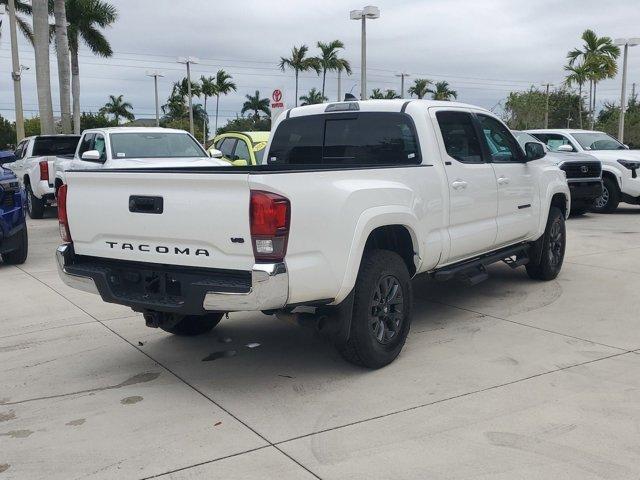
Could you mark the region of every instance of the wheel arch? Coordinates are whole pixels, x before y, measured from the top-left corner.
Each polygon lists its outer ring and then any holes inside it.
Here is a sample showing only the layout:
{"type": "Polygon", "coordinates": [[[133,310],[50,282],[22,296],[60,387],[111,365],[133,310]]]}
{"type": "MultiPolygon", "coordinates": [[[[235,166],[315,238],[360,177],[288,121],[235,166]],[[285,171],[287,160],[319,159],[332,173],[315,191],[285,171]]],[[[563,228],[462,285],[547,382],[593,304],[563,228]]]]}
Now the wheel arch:
{"type": "Polygon", "coordinates": [[[390,207],[379,207],[363,213],[356,226],[348,258],[344,276],[341,286],[335,298],[335,303],[340,303],[351,291],[355,284],[363,257],[367,248],[380,248],[396,252],[401,256],[411,276],[419,270],[422,257],[418,234],[418,219],[408,210],[400,211],[394,210],[390,207]]]}

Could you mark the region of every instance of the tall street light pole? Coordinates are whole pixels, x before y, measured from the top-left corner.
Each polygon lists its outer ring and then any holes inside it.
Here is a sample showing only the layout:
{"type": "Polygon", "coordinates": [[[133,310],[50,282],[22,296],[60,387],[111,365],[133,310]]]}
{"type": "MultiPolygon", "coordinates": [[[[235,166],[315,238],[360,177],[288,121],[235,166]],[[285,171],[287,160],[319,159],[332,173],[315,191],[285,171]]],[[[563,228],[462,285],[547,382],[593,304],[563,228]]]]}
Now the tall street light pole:
{"type": "Polygon", "coordinates": [[[21,87],[21,75],[22,69],[19,62],[19,58],[17,40],[16,19],[15,8],[15,0],[8,0],[8,10],[10,34],[12,58],[12,75],[14,90],[14,98],[15,108],[16,126],[17,142],[19,142],[25,137],[24,122],[21,87]]]}
{"type": "Polygon", "coordinates": [[[178,63],[186,64],[187,74],[188,99],[189,103],[189,112],[190,132],[193,137],[194,134],[194,127],[192,99],[191,83],[191,79],[190,64],[196,64],[200,61],[194,57],[182,57],[178,59],[178,63]]]}
{"type": "Polygon", "coordinates": [[[405,72],[402,72],[394,75],[397,77],[400,77],[401,79],[401,90],[400,97],[403,98],[404,98],[405,85],[405,78],[410,76],[410,74],[405,72]]]}
{"type": "Polygon", "coordinates": [[[628,49],[639,44],[640,44],[640,38],[619,38],[613,42],[618,46],[623,46],[624,51],[623,56],[622,82],[621,95],[621,106],[619,119],[618,136],[618,140],[622,143],[624,143],[624,127],[626,104],[627,63],[628,49]]]}
{"type": "Polygon", "coordinates": [[[350,19],[355,20],[360,20],[362,28],[361,39],[361,100],[365,100],[367,98],[366,75],[366,19],[376,19],[380,17],[380,11],[378,7],[372,6],[366,6],[361,10],[352,10],[350,13],[350,19]]]}
{"type": "Polygon", "coordinates": [[[155,102],[156,124],[159,128],[160,122],[159,108],[158,85],[158,77],[165,77],[162,73],[156,70],[157,71],[147,71],[146,75],[154,78],[155,102]]]}

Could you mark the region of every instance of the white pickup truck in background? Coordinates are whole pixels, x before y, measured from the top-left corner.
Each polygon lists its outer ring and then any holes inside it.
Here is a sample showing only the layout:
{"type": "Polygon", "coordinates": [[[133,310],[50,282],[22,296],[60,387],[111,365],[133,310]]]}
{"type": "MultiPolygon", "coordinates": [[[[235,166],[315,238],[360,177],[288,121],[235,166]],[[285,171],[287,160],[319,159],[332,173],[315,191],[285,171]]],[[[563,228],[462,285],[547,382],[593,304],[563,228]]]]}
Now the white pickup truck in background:
{"type": "Polygon", "coordinates": [[[524,265],[531,278],[545,280],[556,278],[562,266],[566,242],[565,219],[570,210],[570,195],[565,174],[546,155],[540,142],[528,142],[523,150],[507,127],[489,111],[465,104],[418,100],[379,100],[315,105],[290,109],[279,117],[265,155],[266,164],[249,167],[172,167],[71,170],[59,195],[59,221],[64,243],[56,250],[60,275],[67,285],[101,295],[105,301],[126,305],[144,314],[147,325],[178,334],[199,334],[213,329],[226,312],[241,311],[293,314],[302,306],[315,310],[319,328],[330,336],[347,360],[374,369],[395,360],[409,332],[413,298],[411,277],[422,273],[442,281],[456,278],[473,285],[487,278],[487,264],[503,261],[514,268],[524,265]]]}
{"type": "Polygon", "coordinates": [[[638,174],[640,167],[640,150],[631,150],[614,138],[604,132],[573,129],[542,129],[527,131],[546,144],[552,151],[567,152],[576,152],[590,155],[602,162],[602,195],[595,200],[592,210],[599,213],[610,213],[616,210],[620,201],[640,206],[640,178],[638,174]]]}
{"type": "Polygon", "coordinates": [[[56,164],[54,184],[56,192],[66,181],[66,169],[80,170],[106,168],[143,168],[159,166],[228,166],[229,162],[212,158],[190,134],[182,130],[154,127],[110,127],[108,128],[88,129],[83,132],[74,154],[56,164]]]}
{"type": "Polygon", "coordinates": [[[55,203],[54,181],[56,168],[62,163],[71,159],[76,149],[80,137],[76,135],[52,135],[50,136],[34,136],[23,139],[19,144],[15,152],[16,160],[11,163],[6,163],[4,167],[11,169],[25,188],[27,195],[27,211],[31,218],[43,218],[45,207],[55,203]]]}

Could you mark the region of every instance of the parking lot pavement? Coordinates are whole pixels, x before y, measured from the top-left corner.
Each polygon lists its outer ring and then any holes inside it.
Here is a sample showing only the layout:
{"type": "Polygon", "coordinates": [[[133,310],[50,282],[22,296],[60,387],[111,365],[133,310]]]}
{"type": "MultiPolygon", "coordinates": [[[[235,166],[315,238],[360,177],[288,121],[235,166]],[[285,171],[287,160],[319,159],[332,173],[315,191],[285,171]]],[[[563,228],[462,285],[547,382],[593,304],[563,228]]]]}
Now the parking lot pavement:
{"type": "Polygon", "coordinates": [[[640,208],[624,208],[612,215],[590,215],[568,220],[569,243],[563,271],[557,280],[546,283],[530,281],[523,270],[500,265],[490,268],[491,279],[475,287],[415,279],[415,319],[405,349],[396,362],[380,371],[366,371],[348,364],[313,332],[261,314],[233,314],[210,334],[195,338],[176,337],[145,327],[141,316],[93,295],[68,289],[57,277],[53,251],[58,242],[57,223],[53,218],[30,222],[30,259],[21,267],[0,266],[0,464],[0,479],[141,478],[276,478],[281,479],[470,478],[637,479],[640,475],[640,264],[640,208]]]}

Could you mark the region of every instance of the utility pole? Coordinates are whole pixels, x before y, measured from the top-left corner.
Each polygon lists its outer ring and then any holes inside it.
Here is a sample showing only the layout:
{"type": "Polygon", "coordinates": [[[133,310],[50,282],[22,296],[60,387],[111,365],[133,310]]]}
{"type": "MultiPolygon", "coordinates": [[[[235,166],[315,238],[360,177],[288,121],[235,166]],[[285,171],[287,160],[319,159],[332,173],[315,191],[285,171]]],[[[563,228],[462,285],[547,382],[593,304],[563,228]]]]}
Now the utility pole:
{"type": "Polygon", "coordinates": [[[159,127],[160,125],[159,118],[160,120],[159,109],[158,86],[158,77],[163,77],[165,76],[157,70],[155,71],[147,71],[146,75],[154,78],[155,100],[156,123],[156,126],[159,127]]]}
{"type": "Polygon", "coordinates": [[[21,75],[22,69],[19,62],[17,39],[15,5],[15,0],[8,0],[8,11],[10,32],[10,36],[12,56],[12,75],[14,90],[14,98],[15,108],[16,126],[17,142],[19,142],[25,137],[24,122],[21,87],[21,75]]]}
{"type": "Polygon", "coordinates": [[[405,85],[405,77],[409,77],[410,75],[411,74],[404,72],[402,72],[394,75],[397,77],[400,77],[401,79],[401,88],[400,97],[403,98],[404,98],[405,85]]]}
{"type": "Polygon", "coordinates": [[[547,84],[541,84],[546,87],[546,96],[545,109],[545,113],[544,128],[546,129],[548,128],[549,118],[549,93],[550,87],[554,85],[550,83],[545,83],[547,84]]]}
{"type": "Polygon", "coordinates": [[[197,58],[193,57],[182,57],[178,59],[178,63],[186,64],[187,74],[188,100],[189,100],[189,114],[190,132],[193,137],[194,135],[194,128],[193,111],[192,98],[191,83],[191,79],[190,64],[196,64],[199,62],[197,58]]]}
{"type": "Polygon", "coordinates": [[[620,143],[624,143],[624,130],[625,112],[627,104],[626,92],[627,74],[627,64],[628,50],[630,46],[632,47],[640,44],[640,38],[622,38],[614,40],[615,45],[623,47],[623,61],[622,76],[621,99],[621,103],[619,119],[618,134],[618,140],[620,143]]]}

